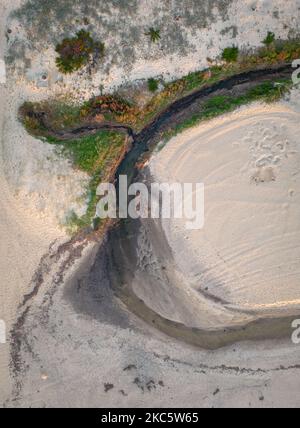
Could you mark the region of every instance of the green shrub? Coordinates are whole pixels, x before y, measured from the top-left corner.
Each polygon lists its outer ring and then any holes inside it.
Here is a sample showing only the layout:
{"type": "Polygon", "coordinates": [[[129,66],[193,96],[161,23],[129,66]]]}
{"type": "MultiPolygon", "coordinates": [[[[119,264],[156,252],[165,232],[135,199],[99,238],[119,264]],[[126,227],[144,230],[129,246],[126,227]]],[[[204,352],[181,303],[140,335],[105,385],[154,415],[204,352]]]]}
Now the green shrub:
{"type": "Polygon", "coordinates": [[[159,82],[155,79],[154,78],[150,78],[149,80],[148,78],[148,88],[150,92],[156,92],[158,90],[159,86],[159,82]]]}
{"type": "Polygon", "coordinates": [[[91,56],[102,56],[104,52],[104,44],[93,40],[89,32],[84,30],[80,30],[74,38],[68,38],[64,39],[61,43],[56,46],[56,52],[60,55],[56,60],[57,67],[61,72],[66,74],[78,70],[87,64],[91,56]]]}
{"type": "Polygon", "coordinates": [[[114,116],[120,116],[124,114],[128,114],[132,109],[132,107],[128,101],[115,94],[116,95],[106,95],[98,96],[93,98],[89,101],[84,104],[81,110],[81,116],[86,117],[90,115],[101,114],[105,116],[109,120],[113,120],[114,116]],[[109,116],[114,115],[111,117],[109,116]]]}
{"type": "Polygon", "coordinates": [[[145,35],[150,37],[151,41],[152,42],[154,43],[160,40],[161,38],[160,34],[160,30],[152,27],[150,28],[149,28],[148,32],[145,33],[145,35]]]}
{"type": "Polygon", "coordinates": [[[238,58],[239,52],[239,48],[234,46],[232,47],[225,48],[222,54],[222,59],[229,63],[232,62],[236,62],[238,58]]]}
{"type": "Polygon", "coordinates": [[[263,41],[262,43],[267,46],[270,46],[273,42],[274,44],[275,39],[275,35],[274,33],[269,31],[266,37],[263,41]]]}

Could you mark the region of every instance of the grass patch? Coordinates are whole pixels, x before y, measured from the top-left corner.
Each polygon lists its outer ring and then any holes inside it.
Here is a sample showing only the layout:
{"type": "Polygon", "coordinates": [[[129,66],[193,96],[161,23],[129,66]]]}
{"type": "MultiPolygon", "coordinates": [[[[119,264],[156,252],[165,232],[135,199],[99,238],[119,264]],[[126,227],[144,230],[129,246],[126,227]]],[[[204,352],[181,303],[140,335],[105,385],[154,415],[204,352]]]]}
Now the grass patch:
{"type": "Polygon", "coordinates": [[[227,96],[215,96],[205,102],[202,107],[201,111],[177,126],[172,130],[166,132],[163,137],[165,142],[185,130],[197,125],[202,121],[214,118],[226,113],[233,111],[237,108],[255,101],[274,102],[279,100],[283,95],[289,91],[292,86],[292,82],[289,80],[283,79],[276,82],[270,81],[265,82],[255,87],[250,89],[243,95],[235,97],[227,96]]]}
{"type": "Polygon", "coordinates": [[[151,79],[148,79],[148,87],[149,91],[154,93],[155,92],[158,90],[159,86],[159,81],[153,78],[149,78],[151,79]]]}
{"type": "Polygon", "coordinates": [[[88,136],[82,138],[69,141],[62,141],[47,137],[47,141],[51,144],[54,144],[60,147],[63,153],[72,159],[75,167],[91,175],[101,173],[101,177],[106,176],[107,168],[107,161],[109,164],[119,150],[123,148],[125,138],[123,134],[104,130],[105,131],[99,131],[97,134],[88,136]]]}
{"type": "Polygon", "coordinates": [[[91,177],[87,191],[88,206],[86,214],[79,218],[75,213],[71,213],[67,221],[67,228],[70,233],[74,233],[83,228],[91,225],[96,211],[96,205],[98,201],[96,194],[96,190],[100,182],[109,182],[113,177],[116,169],[123,157],[127,147],[127,135],[114,131],[102,130],[93,135],[88,136],[68,141],[62,140],[49,135],[46,127],[41,124],[40,117],[47,117],[47,127],[57,131],[65,130],[74,126],[78,126],[86,120],[87,113],[82,111],[83,107],[69,105],[62,102],[52,101],[41,103],[25,103],[20,110],[20,118],[23,122],[28,132],[36,137],[40,138],[57,147],[60,154],[71,160],[75,168],[85,172],[91,177]]]}
{"type": "Polygon", "coordinates": [[[269,46],[274,43],[275,39],[275,35],[274,33],[269,31],[266,37],[263,41],[262,43],[266,46],[269,46]]]}
{"type": "MultiPolygon", "coordinates": [[[[129,115],[120,116],[119,120],[123,123],[133,127],[136,131],[140,131],[145,126],[174,101],[190,94],[195,91],[218,82],[222,80],[240,73],[249,71],[259,67],[265,67],[291,61],[300,58],[300,39],[283,41],[275,40],[273,44],[266,47],[265,46],[257,50],[256,53],[242,54],[235,49],[235,56],[238,52],[237,62],[227,62],[222,66],[215,65],[206,70],[193,72],[182,78],[166,84],[162,91],[154,95],[148,104],[141,109],[137,109],[129,115]]],[[[228,59],[234,59],[232,50],[229,55],[228,59]]]]}
{"type": "Polygon", "coordinates": [[[54,100],[50,99],[50,100],[37,103],[25,102],[19,110],[19,116],[25,127],[30,134],[39,137],[48,135],[47,130],[43,123],[46,117],[48,127],[60,131],[77,126],[83,121],[82,111],[82,106],[72,105],[67,99],[63,100],[54,100]]]}
{"type": "MultiPolygon", "coordinates": [[[[127,147],[126,135],[120,133],[108,131],[100,131],[97,134],[70,141],[61,141],[51,137],[46,138],[47,142],[58,147],[61,154],[72,160],[74,167],[87,173],[91,176],[87,192],[87,197],[88,203],[87,212],[83,216],[79,217],[73,211],[67,219],[67,230],[72,234],[83,228],[91,226],[93,224],[98,198],[96,194],[96,190],[100,182],[110,182],[118,165],[122,159],[127,147]]],[[[94,226],[98,228],[102,224],[102,220],[98,220],[94,226]]]]}
{"type": "Polygon", "coordinates": [[[46,138],[49,143],[54,144],[60,148],[61,153],[71,159],[75,167],[89,174],[91,178],[87,191],[88,206],[86,214],[80,218],[74,213],[69,217],[67,226],[70,232],[74,232],[91,225],[95,215],[98,198],[96,194],[96,190],[100,182],[110,182],[113,177],[116,168],[123,157],[127,146],[125,135],[116,132],[106,131],[101,131],[96,134],[75,140],[63,142],[52,138],[46,138]]]}
{"type": "Polygon", "coordinates": [[[233,45],[233,47],[229,47],[224,49],[222,53],[222,59],[228,63],[232,63],[237,61],[238,59],[239,51],[238,47],[234,47],[233,45]]]}

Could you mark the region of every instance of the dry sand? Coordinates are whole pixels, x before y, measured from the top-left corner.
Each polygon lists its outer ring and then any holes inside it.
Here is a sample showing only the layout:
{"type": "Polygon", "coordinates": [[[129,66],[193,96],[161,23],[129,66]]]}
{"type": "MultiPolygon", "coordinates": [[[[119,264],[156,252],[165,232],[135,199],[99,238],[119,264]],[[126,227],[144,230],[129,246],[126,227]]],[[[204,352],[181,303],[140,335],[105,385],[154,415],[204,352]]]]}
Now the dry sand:
{"type": "Polygon", "coordinates": [[[98,95],[100,85],[104,85],[105,91],[113,90],[121,84],[139,79],[162,76],[165,81],[208,67],[211,59],[215,60],[226,46],[237,45],[241,49],[260,47],[268,31],[275,31],[276,37],[284,39],[297,35],[300,30],[300,0],[245,0],[241,1],[229,0],[220,1],[216,0],[189,0],[185,2],[158,0],[133,0],[129,2],[108,0],[104,3],[100,0],[88,1],[83,5],[81,0],[63,0],[59,2],[55,0],[34,0],[30,2],[23,1],[24,6],[18,16],[9,19],[8,24],[12,32],[9,36],[8,53],[13,59],[10,69],[18,82],[21,75],[31,87],[32,92],[47,93],[47,87],[51,87],[52,93],[67,93],[80,100],[90,98],[91,94],[98,95]],[[106,48],[105,58],[92,75],[82,70],[67,76],[59,74],[55,65],[55,46],[63,37],[75,33],[80,27],[87,28],[96,37],[105,42],[106,48]],[[152,26],[161,30],[161,39],[160,43],[151,43],[144,33],[152,26]],[[89,26],[84,25],[83,18],[88,18],[89,26]],[[49,77],[45,82],[41,78],[43,73],[49,77]]]}
{"type": "MultiPolygon", "coordinates": [[[[8,118],[8,105],[12,103],[12,91],[8,84],[0,84],[0,186],[1,190],[0,209],[0,270],[1,274],[0,287],[0,319],[5,320],[7,333],[7,345],[0,344],[0,399],[1,403],[11,395],[12,383],[9,371],[9,332],[16,318],[17,307],[21,301],[24,294],[30,291],[30,281],[42,255],[48,250],[50,244],[53,240],[66,237],[63,231],[56,227],[38,212],[33,206],[31,210],[26,209],[24,201],[17,197],[14,190],[8,183],[4,172],[7,166],[4,156],[4,148],[8,142],[13,145],[15,141],[14,135],[15,129],[8,118]]],[[[17,6],[19,2],[15,1],[0,5],[0,59],[4,55],[4,37],[5,22],[9,10],[17,6]]],[[[16,124],[16,118],[14,118],[14,124],[16,124]]],[[[24,145],[27,142],[23,140],[24,145]]]]}
{"type": "MultiPolygon", "coordinates": [[[[300,115],[294,103],[289,102],[270,106],[254,105],[188,131],[173,139],[155,156],[150,165],[153,173],[160,182],[205,183],[205,224],[203,229],[188,231],[185,227],[186,220],[163,220],[163,224],[179,270],[188,285],[186,292],[192,301],[208,296],[218,302],[223,314],[219,313],[219,322],[226,322],[233,308],[235,315],[233,322],[242,321],[249,310],[253,317],[293,313],[297,314],[300,310],[300,272],[299,268],[300,248],[299,244],[300,222],[299,139],[298,141],[300,115]]],[[[194,326],[203,327],[203,321],[195,316],[194,326]]],[[[215,324],[214,317],[211,324],[208,316],[204,322],[207,327],[215,324]]],[[[296,99],[298,92],[291,98],[296,99]]]]}

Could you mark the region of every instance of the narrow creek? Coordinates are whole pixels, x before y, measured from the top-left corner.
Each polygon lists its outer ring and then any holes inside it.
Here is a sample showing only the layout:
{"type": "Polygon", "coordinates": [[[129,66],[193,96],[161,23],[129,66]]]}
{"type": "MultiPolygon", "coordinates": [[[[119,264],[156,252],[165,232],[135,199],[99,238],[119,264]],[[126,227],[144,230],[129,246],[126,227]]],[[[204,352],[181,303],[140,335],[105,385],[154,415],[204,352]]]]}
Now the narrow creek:
{"type": "MultiPolygon", "coordinates": [[[[288,316],[277,318],[258,319],[247,324],[212,330],[205,330],[185,325],[163,317],[148,307],[142,299],[138,298],[131,285],[138,265],[138,248],[137,241],[141,228],[146,227],[151,238],[156,259],[160,261],[157,266],[158,275],[172,286],[172,275],[165,268],[166,263],[172,267],[172,252],[159,222],[148,219],[146,225],[140,220],[125,219],[121,221],[107,232],[107,238],[104,242],[108,263],[107,269],[110,282],[115,294],[127,307],[130,311],[154,327],[174,338],[207,349],[216,349],[237,342],[245,340],[260,340],[289,336],[291,323],[296,316],[288,316]]],[[[58,137],[65,140],[97,132],[101,129],[120,130],[128,134],[133,140],[132,147],[118,167],[115,176],[115,182],[118,190],[119,175],[127,175],[129,185],[141,179],[147,182],[147,173],[141,172],[137,164],[145,154],[149,156],[161,140],[164,132],[171,130],[200,111],[204,102],[215,95],[238,96],[245,94],[248,90],[265,81],[276,81],[276,79],[291,78],[293,70],[291,64],[283,64],[272,68],[268,68],[242,73],[223,80],[211,86],[203,88],[173,103],[139,133],[135,134],[132,128],[116,124],[103,124],[83,126],[60,134],[56,133],[58,137]]],[[[143,281],[151,283],[156,280],[146,270],[143,281]]],[[[53,136],[54,131],[49,130],[53,136]]]]}
{"type": "MultiPolygon", "coordinates": [[[[289,336],[291,332],[291,326],[294,316],[288,317],[259,319],[249,323],[237,326],[213,330],[206,330],[188,326],[163,317],[146,305],[144,301],[137,296],[131,285],[135,275],[138,263],[138,237],[142,228],[147,228],[152,242],[152,250],[156,252],[156,260],[161,260],[157,267],[159,274],[164,281],[171,282],[169,271],[165,269],[166,261],[172,266],[172,253],[170,249],[160,223],[150,219],[145,221],[128,219],[119,223],[117,227],[109,231],[106,246],[109,279],[115,293],[127,307],[133,313],[155,328],[176,339],[206,349],[217,349],[240,341],[251,340],[260,340],[285,337],[289,336]]],[[[225,80],[211,87],[200,90],[189,96],[174,103],[139,134],[136,136],[133,148],[118,168],[116,175],[116,183],[120,175],[127,175],[129,184],[135,181],[144,180],[136,166],[137,162],[147,151],[151,152],[160,141],[162,132],[186,119],[197,110],[200,102],[216,94],[235,95],[243,94],[251,87],[263,81],[277,78],[290,77],[292,72],[291,65],[286,65],[275,69],[261,70],[242,74],[225,80]]],[[[157,278],[151,278],[151,273],[145,271],[143,280],[151,286],[157,278]]]]}

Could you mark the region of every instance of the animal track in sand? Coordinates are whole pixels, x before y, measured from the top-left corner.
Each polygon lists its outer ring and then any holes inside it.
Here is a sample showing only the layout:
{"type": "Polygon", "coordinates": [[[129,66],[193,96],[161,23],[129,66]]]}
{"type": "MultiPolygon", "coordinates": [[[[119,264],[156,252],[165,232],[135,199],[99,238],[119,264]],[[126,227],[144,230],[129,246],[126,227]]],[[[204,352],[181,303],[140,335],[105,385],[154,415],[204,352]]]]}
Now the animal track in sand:
{"type": "Polygon", "coordinates": [[[278,175],[278,170],[283,164],[284,160],[288,158],[290,154],[298,153],[294,151],[290,151],[290,142],[286,135],[287,135],[287,130],[286,125],[282,124],[280,125],[272,121],[268,126],[263,122],[260,122],[255,125],[255,130],[248,131],[242,142],[248,144],[251,158],[248,166],[251,172],[251,178],[254,182],[259,183],[275,181],[278,175]]]}

